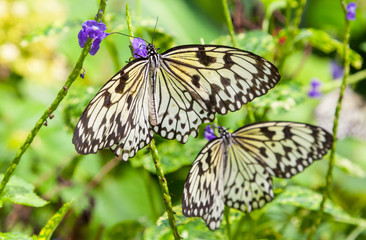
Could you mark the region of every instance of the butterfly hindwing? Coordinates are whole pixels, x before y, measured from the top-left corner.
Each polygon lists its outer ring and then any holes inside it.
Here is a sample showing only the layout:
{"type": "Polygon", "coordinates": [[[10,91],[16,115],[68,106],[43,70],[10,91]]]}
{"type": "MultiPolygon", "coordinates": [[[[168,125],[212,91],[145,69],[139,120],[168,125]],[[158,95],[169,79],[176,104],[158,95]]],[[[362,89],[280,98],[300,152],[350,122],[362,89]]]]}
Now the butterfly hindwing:
{"type": "Polygon", "coordinates": [[[225,204],[230,207],[246,212],[250,212],[261,207],[266,203],[273,199],[272,178],[271,174],[260,163],[260,159],[255,158],[249,153],[243,149],[240,145],[236,143],[234,138],[232,145],[229,148],[227,161],[227,165],[225,173],[225,189],[224,193],[225,197],[225,204]]]}
{"type": "Polygon", "coordinates": [[[84,111],[75,129],[73,138],[73,142],[77,151],[82,154],[96,153],[99,149],[110,148],[114,151],[116,155],[122,155],[123,160],[127,160],[129,157],[133,157],[138,150],[148,144],[153,136],[153,132],[148,121],[149,117],[148,100],[146,96],[148,93],[148,86],[146,81],[144,81],[148,73],[148,66],[146,61],[140,60],[136,60],[128,64],[104,85],[90,102],[84,111]]]}
{"type": "Polygon", "coordinates": [[[188,175],[184,188],[182,200],[182,211],[185,216],[190,217],[202,217],[205,221],[208,227],[212,230],[218,228],[222,219],[222,214],[224,207],[224,179],[225,161],[227,152],[226,147],[223,143],[222,139],[218,138],[208,143],[198,155],[188,175]]]}

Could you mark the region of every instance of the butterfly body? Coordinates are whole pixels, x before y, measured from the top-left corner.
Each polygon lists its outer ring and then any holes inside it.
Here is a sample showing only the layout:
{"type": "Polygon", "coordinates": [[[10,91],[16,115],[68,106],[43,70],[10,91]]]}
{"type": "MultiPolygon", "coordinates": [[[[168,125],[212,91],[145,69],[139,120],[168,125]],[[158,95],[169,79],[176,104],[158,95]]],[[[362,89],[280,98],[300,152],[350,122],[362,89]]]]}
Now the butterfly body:
{"type": "Polygon", "coordinates": [[[266,122],[251,124],[239,129],[230,135],[225,128],[219,127],[220,137],[211,140],[201,151],[196,158],[188,175],[184,188],[182,202],[182,211],[185,216],[192,217],[202,217],[211,230],[215,230],[220,226],[224,205],[246,212],[250,212],[254,209],[260,208],[273,199],[272,178],[277,177],[289,178],[302,171],[314,161],[321,158],[332,147],[332,136],[322,128],[306,124],[290,122],[266,122]]]}
{"type": "Polygon", "coordinates": [[[249,52],[234,48],[217,45],[189,45],[174,47],[159,55],[152,44],[147,45],[148,54],[146,58],[139,58],[132,61],[124,67],[104,85],[90,102],[84,111],[75,129],[73,142],[77,151],[82,154],[96,153],[99,149],[110,148],[118,156],[122,154],[122,159],[126,160],[135,155],[137,151],[145,146],[151,141],[154,132],[167,139],[176,139],[184,144],[188,139],[189,135],[196,137],[199,125],[204,122],[211,122],[215,117],[215,113],[225,114],[229,111],[235,111],[251,100],[268,92],[279,81],[280,76],[275,66],[263,58],[249,52]]]}

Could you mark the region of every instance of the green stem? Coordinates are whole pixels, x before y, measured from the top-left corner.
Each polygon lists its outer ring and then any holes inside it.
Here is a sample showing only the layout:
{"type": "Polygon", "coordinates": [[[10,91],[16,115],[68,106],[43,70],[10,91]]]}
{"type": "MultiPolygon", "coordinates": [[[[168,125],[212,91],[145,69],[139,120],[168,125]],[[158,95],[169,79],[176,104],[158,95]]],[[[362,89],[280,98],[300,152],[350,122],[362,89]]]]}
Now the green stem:
{"type": "Polygon", "coordinates": [[[177,229],[176,222],[174,216],[174,212],[172,206],[171,198],[169,192],[168,186],[165,178],[164,175],[157,149],[156,148],[154,139],[153,138],[149,145],[150,147],[150,152],[152,156],[157,175],[158,175],[159,182],[161,189],[164,201],[167,209],[167,213],[169,221],[174,237],[175,240],[181,239],[177,229]]]}
{"type": "MultiPolygon", "coordinates": [[[[43,114],[37,122],[34,127],[28,135],[25,141],[18,150],[9,167],[6,171],[3,179],[0,184],[0,198],[4,194],[4,190],[7,184],[14,172],[21,159],[22,156],[26,151],[34,139],[41,127],[46,123],[47,119],[57,108],[62,100],[63,100],[72,84],[76,79],[79,75],[83,65],[83,63],[90,49],[92,40],[88,39],[80,55],[78,60],[75,65],[66,82],[62,88],[60,89],[56,98],[50,106],[43,114]]],[[[96,20],[98,22],[102,19],[106,5],[106,0],[101,0],[100,3],[96,20]]]]}
{"type": "MultiPolygon", "coordinates": [[[[226,23],[228,28],[232,43],[233,46],[237,48],[239,47],[239,45],[236,39],[235,34],[234,27],[231,18],[230,12],[228,7],[227,0],[222,0],[222,4],[224,12],[226,23]]],[[[251,123],[255,122],[255,118],[250,106],[249,107],[249,103],[247,103],[246,107],[247,113],[249,117],[251,123]]]]}
{"type": "MultiPolygon", "coordinates": [[[[181,239],[181,238],[178,232],[174,215],[174,212],[172,206],[171,198],[169,192],[168,186],[165,179],[162,167],[160,162],[160,158],[158,154],[158,152],[156,148],[154,139],[153,138],[149,145],[150,147],[150,152],[152,156],[158,178],[164,201],[167,209],[167,213],[169,221],[174,237],[174,239],[181,239]]],[[[131,20],[129,12],[129,7],[127,3],[126,5],[126,17],[128,29],[129,29],[130,41],[132,43],[133,32],[132,27],[131,20]]],[[[131,47],[131,52],[133,56],[133,53],[132,49],[131,47]]]]}
{"type": "MultiPolygon", "coordinates": [[[[340,93],[337,104],[335,112],[335,116],[333,126],[333,143],[330,154],[329,165],[328,170],[326,175],[326,179],[325,188],[323,192],[323,197],[319,208],[319,212],[313,228],[309,238],[314,236],[315,232],[321,221],[324,213],[325,203],[328,198],[329,198],[330,194],[330,188],[332,183],[333,177],[333,170],[334,166],[337,137],[338,126],[339,116],[341,109],[344,92],[347,84],[347,80],[349,75],[350,66],[349,51],[350,25],[348,19],[346,19],[345,30],[345,34],[343,43],[344,53],[344,75],[342,83],[340,89],[340,93]]],[[[342,0],[341,0],[341,4],[343,8],[346,17],[347,12],[346,3],[342,0]]]]}
{"type": "Polygon", "coordinates": [[[231,232],[230,217],[230,208],[226,206],[225,205],[224,211],[224,215],[226,223],[226,231],[227,239],[229,240],[233,239],[231,237],[231,232]]]}
{"type": "Polygon", "coordinates": [[[287,37],[285,45],[282,49],[283,49],[283,52],[280,60],[278,64],[278,68],[281,75],[284,76],[284,65],[285,61],[289,55],[293,52],[293,40],[297,33],[301,20],[301,18],[305,4],[306,4],[306,0],[298,0],[299,2],[296,10],[295,13],[292,24],[290,24],[291,13],[290,9],[291,11],[290,1],[287,2],[288,6],[287,5],[286,16],[286,25],[287,37]]]}
{"type": "Polygon", "coordinates": [[[228,27],[229,32],[232,42],[232,43],[234,47],[238,47],[239,46],[235,37],[235,34],[233,25],[231,19],[231,17],[227,3],[227,0],[222,0],[222,4],[225,16],[226,23],[228,27]]]}

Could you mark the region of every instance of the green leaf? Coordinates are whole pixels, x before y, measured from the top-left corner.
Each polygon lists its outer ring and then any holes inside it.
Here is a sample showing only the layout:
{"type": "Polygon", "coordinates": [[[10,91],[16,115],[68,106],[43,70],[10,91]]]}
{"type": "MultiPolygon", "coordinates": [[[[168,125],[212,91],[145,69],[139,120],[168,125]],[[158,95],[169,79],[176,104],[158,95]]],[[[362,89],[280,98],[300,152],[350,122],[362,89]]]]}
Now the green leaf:
{"type": "Polygon", "coordinates": [[[63,118],[66,125],[71,132],[73,132],[78,121],[81,115],[85,108],[96,93],[98,89],[91,87],[72,86],[74,87],[68,90],[68,94],[65,98],[62,104],[63,108],[63,118]]]}
{"type": "MultiPolygon", "coordinates": [[[[294,40],[295,42],[308,41],[310,45],[326,53],[330,53],[336,51],[343,58],[343,43],[333,38],[327,33],[321,30],[313,29],[309,29],[300,29],[299,32],[294,40]]],[[[357,69],[361,68],[363,61],[362,57],[356,52],[350,49],[350,57],[351,65],[357,69]]]]}
{"type": "MultiPolygon", "coordinates": [[[[320,204],[322,200],[322,195],[312,190],[299,186],[290,186],[286,188],[284,192],[275,198],[270,204],[279,204],[288,206],[289,205],[300,207],[313,211],[318,211],[320,204]]],[[[325,204],[324,212],[332,216],[336,222],[337,221],[355,225],[360,225],[358,226],[366,227],[366,220],[359,218],[355,218],[351,216],[340,207],[333,202],[328,199],[325,204]]]]}
{"type": "MultiPolygon", "coordinates": [[[[214,231],[210,231],[207,227],[204,221],[200,218],[186,217],[182,214],[181,210],[181,206],[173,206],[173,211],[176,213],[175,216],[178,231],[183,239],[193,239],[197,240],[204,239],[208,239],[213,240],[218,239],[225,239],[224,228],[222,227],[214,231]]],[[[168,240],[172,239],[172,233],[166,213],[159,218],[156,225],[147,228],[144,233],[144,239],[151,239],[168,240]]]]}
{"type": "Polygon", "coordinates": [[[37,240],[49,240],[51,237],[54,231],[62,220],[65,215],[69,209],[71,205],[72,202],[67,202],[69,203],[66,203],[59,209],[57,213],[52,216],[52,217],[42,229],[39,235],[38,236],[37,240]]]}
{"type": "Polygon", "coordinates": [[[354,177],[363,178],[366,176],[365,172],[361,166],[354,162],[353,162],[347,158],[340,156],[342,155],[336,154],[335,157],[335,165],[343,171],[349,175],[354,177]]]}
{"type": "MultiPolygon", "coordinates": [[[[47,201],[46,201],[42,199],[34,193],[34,186],[15,176],[13,176],[9,181],[5,188],[4,194],[0,200],[0,208],[4,202],[8,201],[17,204],[35,207],[41,207],[47,204],[47,201]]],[[[4,175],[0,173],[0,181],[2,180],[4,175]]]]}
{"type": "Polygon", "coordinates": [[[0,239],[3,240],[34,240],[35,238],[27,236],[27,235],[20,233],[15,232],[1,233],[0,231],[0,239]]]}
{"type": "MultiPolygon", "coordinates": [[[[157,136],[155,138],[157,143],[156,143],[162,166],[165,174],[173,172],[185,165],[190,165],[194,160],[197,155],[207,142],[207,140],[203,138],[195,139],[191,137],[187,143],[183,145],[176,140],[170,141],[164,141],[161,137],[157,136]]],[[[132,166],[137,167],[141,166],[143,167],[152,173],[156,173],[155,167],[150,153],[145,150],[140,150],[134,158],[130,161],[132,166]]]]}
{"type": "Polygon", "coordinates": [[[120,222],[109,228],[105,231],[105,235],[103,239],[108,240],[113,240],[117,239],[124,240],[129,240],[138,239],[137,237],[141,234],[144,229],[143,225],[136,221],[122,221],[124,222],[120,222]]]}
{"type": "MultiPolygon", "coordinates": [[[[266,58],[269,59],[273,58],[274,51],[275,45],[273,37],[269,34],[265,32],[258,30],[252,30],[254,31],[249,31],[245,33],[238,34],[236,37],[241,48],[245,50],[245,51],[249,51],[266,58]]],[[[231,45],[231,39],[229,35],[227,35],[218,38],[211,43],[215,44],[226,45],[231,45]]]]}

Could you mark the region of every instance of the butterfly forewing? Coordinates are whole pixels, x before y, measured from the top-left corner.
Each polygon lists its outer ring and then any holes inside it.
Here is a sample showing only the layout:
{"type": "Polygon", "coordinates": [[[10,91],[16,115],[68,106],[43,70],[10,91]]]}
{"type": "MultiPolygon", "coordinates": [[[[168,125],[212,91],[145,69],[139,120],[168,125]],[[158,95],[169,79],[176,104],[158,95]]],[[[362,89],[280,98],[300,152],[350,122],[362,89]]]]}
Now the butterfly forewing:
{"type": "Polygon", "coordinates": [[[162,60],[169,69],[165,69],[168,73],[173,75],[177,81],[182,81],[182,83],[197,101],[206,103],[205,109],[217,112],[221,114],[226,114],[228,110],[233,111],[240,109],[242,105],[250,101],[254,98],[262,95],[268,92],[280,80],[280,76],[276,67],[263,58],[252,53],[238,49],[224,46],[212,45],[187,45],[173,48],[162,54],[162,60]]]}
{"type": "Polygon", "coordinates": [[[266,60],[258,56],[251,53],[230,47],[210,45],[189,45],[172,48],[161,55],[161,68],[157,76],[156,82],[157,88],[157,101],[159,104],[159,112],[160,124],[153,129],[164,138],[172,139],[176,139],[183,143],[187,141],[189,134],[196,136],[199,125],[204,122],[209,122],[213,120],[216,112],[222,114],[226,114],[228,110],[233,111],[240,109],[242,105],[250,101],[255,97],[263,95],[279,81],[280,77],[276,68],[266,60]]]}
{"type": "Polygon", "coordinates": [[[302,171],[315,160],[322,158],[331,147],[332,143],[332,137],[328,132],[321,128],[307,124],[290,122],[267,122],[263,123],[249,125],[236,131],[233,135],[236,142],[246,151],[250,153],[254,158],[254,155],[267,171],[276,177],[289,178],[302,171]]]}
{"type": "Polygon", "coordinates": [[[149,114],[147,93],[148,95],[148,88],[147,81],[144,81],[148,74],[148,65],[146,60],[137,60],[127,65],[102,87],[96,95],[90,102],[84,111],[76,127],[73,138],[73,142],[77,151],[82,154],[96,153],[98,149],[110,148],[118,155],[122,154],[123,160],[127,160],[129,157],[133,157],[138,150],[149,143],[153,135],[152,130],[148,122],[149,114]]]}

